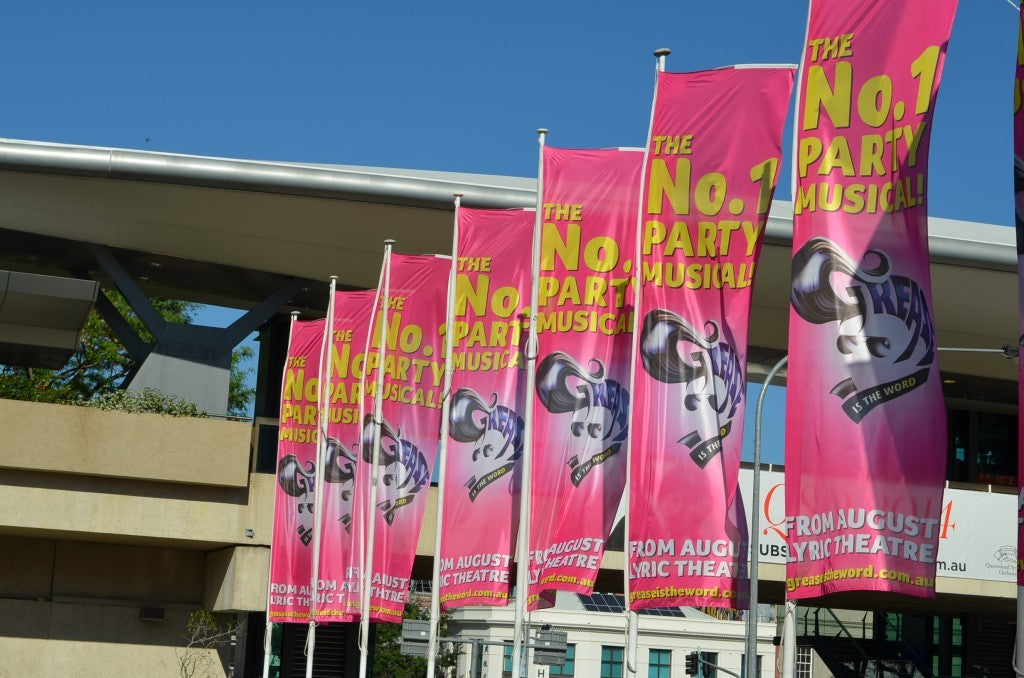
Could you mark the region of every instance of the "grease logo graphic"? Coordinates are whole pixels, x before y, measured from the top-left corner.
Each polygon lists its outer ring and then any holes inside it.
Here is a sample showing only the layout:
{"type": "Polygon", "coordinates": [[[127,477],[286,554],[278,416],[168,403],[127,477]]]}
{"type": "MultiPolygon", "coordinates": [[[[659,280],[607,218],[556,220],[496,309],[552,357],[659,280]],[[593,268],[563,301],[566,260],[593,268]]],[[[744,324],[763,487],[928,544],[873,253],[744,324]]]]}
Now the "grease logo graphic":
{"type": "Polygon", "coordinates": [[[356,455],[339,441],[332,437],[328,437],[327,453],[324,478],[325,483],[341,484],[342,514],[337,518],[344,526],[346,532],[351,532],[351,503],[353,492],[357,459],[356,455]]]}
{"type": "Polygon", "coordinates": [[[308,461],[303,465],[295,455],[288,454],[281,458],[279,462],[277,477],[279,485],[285,493],[294,499],[293,505],[298,517],[297,535],[300,541],[304,546],[308,546],[312,539],[312,531],[314,516],[315,465],[312,461],[308,461]]]}
{"type": "Polygon", "coordinates": [[[625,388],[616,381],[605,378],[605,365],[598,359],[589,360],[594,369],[588,371],[565,352],[555,351],[544,358],[537,369],[536,392],[543,406],[551,413],[572,415],[566,423],[571,437],[572,453],[568,461],[571,483],[577,487],[596,468],[618,453],[627,437],[629,395],[625,388]]]}
{"type": "Polygon", "coordinates": [[[684,385],[683,406],[690,411],[703,411],[708,430],[693,430],[677,441],[690,449],[690,458],[702,469],[721,451],[724,440],[732,430],[732,421],[744,396],[744,378],[742,365],[735,349],[724,340],[720,341],[720,327],[712,320],[704,324],[706,334],[701,333],[674,311],[657,308],[645,317],[640,340],[640,352],[644,369],[653,378],[664,383],[684,385]]]}
{"type": "MultiPolygon", "coordinates": [[[[475,391],[468,388],[459,388],[452,398],[449,435],[454,441],[472,444],[471,457],[475,474],[466,481],[470,500],[474,501],[482,490],[504,477],[514,478],[513,471],[523,452],[523,439],[524,421],[512,409],[497,405],[497,394],[493,394],[489,404],[475,391]]],[[[511,493],[513,489],[510,481],[507,489],[511,493]]]]}
{"type": "Polygon", "coordinates": [[[794,256],[791,301],[794,310],[807,322],[820,325],[836,323],[838,332],[835,349],[843,358],[845,369],[850,376],[836,383],[830,392],[843,400],[842,408],[850,419],[858,423],[879,405],[905,395],[925,383],[935,356],[935,335],[924,289],[912,278],[892,274],[892,262],[886,253],[877,249],[869,250],[859,265],[832,241],[822,237],[815,237],[807,241],[794,256]]]}
{"type": "MultiPolygon", "coordinates": [[[[383,511],[385,520],[388,525],[392,525],[397,511],[413,502],[421,490],[429,484],[430,472],[425,457],[416,445],[402,436],[401,428],[396,429],[385,419],[381,424],[381,447],[379,465],[384,468],[383,483],[393,496],[377,504],[377,508],[383,511]]],[[[368,414],[364,418],[362,441],[363,460],[372,464],[374,443],[374,428],[372,415],[368,414]]]]}

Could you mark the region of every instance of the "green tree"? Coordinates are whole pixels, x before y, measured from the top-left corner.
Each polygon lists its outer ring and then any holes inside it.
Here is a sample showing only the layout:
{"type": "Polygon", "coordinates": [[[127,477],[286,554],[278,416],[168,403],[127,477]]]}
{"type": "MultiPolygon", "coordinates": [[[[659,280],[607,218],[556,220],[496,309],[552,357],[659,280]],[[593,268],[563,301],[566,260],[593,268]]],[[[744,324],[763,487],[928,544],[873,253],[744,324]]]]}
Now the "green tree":
{"type": "Polygon", "coordinates": [[[240,346],[232,350],[228,406],[228,414],[232,416],[246,416],[249,412],[249,408],[255,400],[255,386],[249,385],[247,377],[255,370],[251,365],[255,355],[254,350],[248,346],[240,346]]]}
{"type": "MultiPolygon", "coordinates": [[[[94,309],[88,315],[80,335],[78,349],[61,369],[53,370],[0,365],[0,398],[49,402],[88,402],[109,397],[119,390],[134,361],[101,316],[94,309]]],[[[229,394],[229,413],[235,415],[245,414],[254,397],[254,389],[246,386],[246,377],[253,369],[245,364],[253,358],[254,353],[250,347],[238,347],[232,354],[229,394]]],[[[150,302],[166,321],[176,323],[191,323],[200,305],[192,302],[152,298],[150,302]]],[[[118,292],[105,289],[104,294],[143,341],[152,342],[154,338],[118,292]]],[[[182,409],[179,402],[170,402],[169,409],[182,409]]],[[[151,392],[146,398],[153,400],[154,396],[151,392]]]]}
{"type": "MultiPolygon", "coordinates": [[[[401,633],[401,624],[379,623],[376,627],[375,642],[373,648],[373,678],[418,678],[426,674],[427,662],[425,658],[405,656],[400,653],[401,633]]],[[[441,644],[435,664],[435,677],[440,678],[452,675],[452,670],[457,664],[460,653],[457,645],[441,644]]],[[[429,612],[411,602],[406,602],[404,617],[411,619],[429,619],[429,612]]],[[[448,615],[442,615],[439,624],[439,636],[447,635],[448,615]]]]}

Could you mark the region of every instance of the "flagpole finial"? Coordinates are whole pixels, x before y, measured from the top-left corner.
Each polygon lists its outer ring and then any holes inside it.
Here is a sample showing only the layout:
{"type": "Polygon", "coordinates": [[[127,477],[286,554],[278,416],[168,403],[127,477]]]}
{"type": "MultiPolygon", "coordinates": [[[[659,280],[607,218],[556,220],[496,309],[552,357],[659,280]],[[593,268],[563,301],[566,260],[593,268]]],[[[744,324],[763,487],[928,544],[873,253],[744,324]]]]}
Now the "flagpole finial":
{"type": "Polygon", "coordinates": [[[661,58],[669,56],[672,53],[670,48],[663,47],[655,50],[652,54],[657,58],[661,58]]]}
{"type": "Polygon", "coordinates": [[[384,242],[385,245],[394,245],[396,242],[396,240],[392,239],[388,238],[390,239],[386,239],[384,242]]]}
{"type": "Polygon", "coordinates": [[[290,312],[290,314],[294,320],[297,320],[300,314],[300,311],[294,310],[290,312]]]}
{"type": "Polygon", "coordinates": [[[461,198],[465,195],[463,193],[459,192],[455,192],[454,194],[453,192],[453,197],[457,198],[461,198]]]}
{"type": "Polygon", "coordinates": [[[331,275],[330,278],[331,281],[336,283],[338,280],[338,276],[336,275],[331,275]]]}
{"type": "Polygon", "coordinates": [[[545,135],[549,133],[549,130],[546,128],[538,128],[537,131],[538,134],[545,135]]]}

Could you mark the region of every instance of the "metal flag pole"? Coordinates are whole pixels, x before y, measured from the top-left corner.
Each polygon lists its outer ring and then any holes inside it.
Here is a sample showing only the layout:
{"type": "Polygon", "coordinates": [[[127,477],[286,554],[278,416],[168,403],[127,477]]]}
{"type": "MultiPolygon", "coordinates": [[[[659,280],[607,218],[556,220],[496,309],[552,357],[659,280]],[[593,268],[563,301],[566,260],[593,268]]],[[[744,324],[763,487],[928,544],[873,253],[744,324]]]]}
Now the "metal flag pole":
{"type": "Polygon", "coordinates": [[[526,352],[527,363],[524,438],[524,448],[521,467],[519,528],[518,541],[517,593],[515,599],[512,662],[514,676],[519,677],[523,664],[528,672],[528,650],[523,650],[528,638],[524,639],[524,622],[528,601],[530,558],[529,538],[530,532],[530,511],[529,504],[532,482],[533,430],[535,378],[535,372],[538,344],[536,328],[538,316],[541,239],[543,212],[543,156],[547,129],[541,127],[537,130],[539,148],[535,222],[534,227],[531,278],[530,316],[526,352]]]}
{"type": "MultiPolygon", "coordinates": [[[[632,466],[634,452],[632,443],[634,434],[633,421],[633,398],[629,400],[629,443],[627,447],[626,475],[622,501],[624,509],[623,514],[624,537],[623,542],[623,581],[626,646],[626,676],[637,674],[638,630],[639,615],[630,610],[629,548],[630,540],[630,509],[632,466]]],[[[644,153],[643,165],[640,179],[636,234],[636,241],[633,263],[634,316],[630,363],[629,394],[635,393],[637,356],[639,349],[639,319],[638,314],[642,292],[641,262],[642,258],[641,237],[645,213],[643,195],[643,189],[649,163],[650,138],[653,132],[653,121],[657,98],[657,74],[652,102],[648,132],[644,153]]],[[[667,47],[654,50],[656,74],[664,72],[666,57],[672,52],[667,47]]]]}
{"type": "MultiPolygon", "coordinates": [[[[270,621],[270,606],[272,581],[271,577],[272,571],[273,538],[274,536],[272,527],[270,540],[271,562],[271,572],[268,572],[266,618],[263,646],[264,653],[262,678],[269,678],[270,662],[270,657],[272,650],[272,641],[273,625],[270,621]]],[[[293,333],[299,316],[299,311],[292,311],[289,327],[288,342],[286,348],[286,363],[282,371],[281,386],[281,391],[283,394],[287,373],[287,356],[290,351],[293,333]]]]}
{"type": "Polygon", "coordinates": [[[361,575],[360,632],[359,636],[360,652],[359,678],[366,678],[369,652],[370,597],[376,527],[377,478],[383,416],[382,411],[382,399],[388,324],[387,323],[390,288],[391,257],[394,240],[388,238],[385,242],[385,248],[382,272],[382,288],[381,303],[379,311],[380,327],[373,424],[374,428],[372,458],[369,473],[370,477],[369,496],[364,512],[367,534],[364,546],[364,561],[361,575]]]}
{"type": "Polygon", "coordinates": [[[459,214],[462,194],[456,193],[454,197],[454,212],[452,258],[448,293],[445,336],[445,354],[442,411],[436,502],[436,514],[430,613],[430,626],[426,676],[430,678],[434,676],[438,646],[438,628],[440,612],[440,575],[442,532],[450,416],[453,348],[456,280],[458,261],[459,214]]]}
{"type": "Polygon", "coordinates": [[[327,447],[328,395],[327,385],[329,376],[333,328],[334,302],[338,276],[331,276],[329,299],[325,324],[324,337],[321,349],[318,402],[319,413],[318,418],[317,453],[315,470],[314,493],[313,548],[311,560],[311,596],[310,615],[306,643],[306,678],[312,678],[314,663],[316,626],[316,614],[319,590],[319,566],[321,539],[323,504],[325,453],[327,447]]]}
{"type": "Polygon", "coordinates": [[[760,517],[759,511],[760,503],[760,471],[762,420],[763,403],[768,389],[776,375],[787,364],[788,356],[783,356],[771,369],[765,379],[757,401],[755,418],[752,503],[751,518],[750,563],[749,571],[750,587],[749,608],[747,618],[745,650],[745,676],[757,677],[757,625],[758,585],[758,572],[760,517]]]}
{"type": "MultiPolygon", "coordinates": [[[[813,0],[807,0],[807,20],[805,26],[804,46],[796,75],[795,98],[797,105],[797,113],[793,117],[792,126],[791,159],[795,161],[798,157],[799,135],[800,131],[799,108],[799,102],[803,100],[802,79],[806,64],[807,45],[809,37],[811,7],[813,0]]],[[[795,202],[798,188],[798,168],[794,161],[794,166],[791,170],[791,201],[795,202]]]]}

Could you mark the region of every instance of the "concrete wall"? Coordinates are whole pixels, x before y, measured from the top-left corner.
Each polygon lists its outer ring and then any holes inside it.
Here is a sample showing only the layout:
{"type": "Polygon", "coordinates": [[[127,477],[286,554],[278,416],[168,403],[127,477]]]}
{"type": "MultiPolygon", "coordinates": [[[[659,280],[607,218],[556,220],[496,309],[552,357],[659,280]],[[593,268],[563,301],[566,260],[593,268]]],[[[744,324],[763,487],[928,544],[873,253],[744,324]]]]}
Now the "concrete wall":
{"type": "MultiPolygon", "coordinates": [[[[0,646],[0,678],[32,676],[178,676],[180,658],[197,658],[208,666],[210,676],[225,676],[231,652],[226,647],[223,656],[211,650],[188,650],[185,637],[188,615],[201,605],[208,582],[207,555],[201,551],[149,546],[94,543],[0,536],[0,646]],[[155,608],[163,620],[146,620],[139,618],[143,608],[155,608]]],[[[221,615],[222,623],[231,618],[221,615]]]]}
{"type": "Polygon", "coordinates": [[[8,424],[0,437],[0,678],[30,676],[177,676],[182,658],[198,659],[205,667],[197,675],[226,676],[230,659],[228,651],[189,650],[184,636],[189,615],[201,607],[217,612],[225,623],[236,613],[265,610],[275,483],[273,474],[249,474],[252,427],[248,423],[103,411],[90,408],[0,400],[0,420],[8,424]]]}
{"type": "Polygon", "coordinates": [[[104,411],[93,408],[0,400],[0,421],[9,422],[0,438],[0,533],[108,541],[162,540],[188,547],[214,548],[234,544],[269,546],[272,521],[274,481],[271,475],[249,473],[251,425],[241,422],[104,411]]]}
{"type": "Polygon", "coordinates": [[[200,485],[244,488],[248,482],[251,425],[242,422],[105,411],[96,408],[5,400],[0,399],[0,421],[7,422],[0,440],[0,468],[23,469],[71,474],[148,480],[200,485]]]}
{"type": "Polygon", "coordinates": [[[246,488],[220,488],[42,473],[26,470],[0,469],[0,532],[25,536],[60,537],[91,541],[150,542],[156,540],[177,546],[212,549],[235,544],[268,546],[271,537],[274,493],[274,476],[253,473],[246,488]]]}

